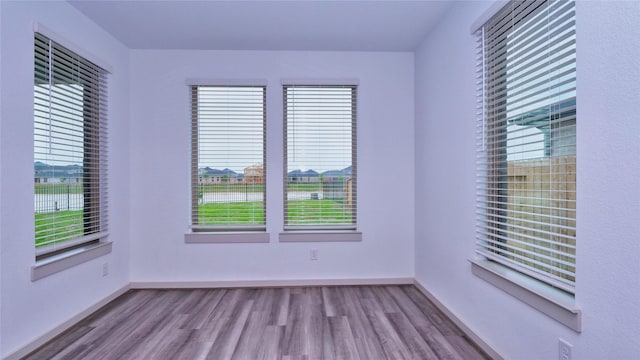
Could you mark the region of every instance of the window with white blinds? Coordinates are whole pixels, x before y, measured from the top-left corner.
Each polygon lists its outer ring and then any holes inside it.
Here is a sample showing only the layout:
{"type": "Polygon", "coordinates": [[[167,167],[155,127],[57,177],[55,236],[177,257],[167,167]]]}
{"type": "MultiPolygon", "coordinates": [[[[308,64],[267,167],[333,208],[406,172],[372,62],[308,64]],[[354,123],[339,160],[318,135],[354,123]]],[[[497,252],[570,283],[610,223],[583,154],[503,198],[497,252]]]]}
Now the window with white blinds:
{"type": "Polygon", "coordinates": [[[356,230],[357,189],[356,191],[356,86],[303,86],[285,85],[283,89],[284,111],[284,162],[284,230],[306,230],[339,229],[356,230]]]}
{"type": "Polygon", "coordinates": [[[265,219],[266,199],[265,195],[266,153],[265,147],[266,117],[266,88],[262,86],[191,86],[192,110],[192,169],[191,173],[192,201],[192,232],[238,231],[262,231],[266,230],[265,219]]]}
{"type": "Polygon", "coordinates": [[[35,33],[34,109],[34,168],[35,242],[37,259],[92,242],[96,242],[106,236],[108,223],[107,212],[107,153],[106,149],[107,135],[107,72],[103,69],[41,34],[35,33]]]}
{"type": "Polygon", "coordinates": [[[576,226],[576,32],[574,3],[570,1],[511,1],[477,32],[478,117],[477,130],[477,252],[481,256],[530,276],[569,293],[574,293],[575,280],[576,226]]]}

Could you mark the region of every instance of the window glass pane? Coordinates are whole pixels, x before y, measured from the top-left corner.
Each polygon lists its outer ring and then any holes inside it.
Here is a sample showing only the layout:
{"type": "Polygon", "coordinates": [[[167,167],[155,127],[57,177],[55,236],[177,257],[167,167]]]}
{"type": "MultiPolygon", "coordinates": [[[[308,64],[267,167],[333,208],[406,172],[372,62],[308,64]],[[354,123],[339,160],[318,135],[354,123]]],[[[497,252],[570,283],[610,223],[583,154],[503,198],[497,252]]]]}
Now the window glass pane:
{"type": "Polygon", "coordinates": [[[478,93],[484,106],[480,126],[478,188],[481,195],[479,203],[478,250],[480,254],[572,293],[575,281],[576,129],[575,15],[573,1],[519,1],[510,3],[485,25],[482,34],[482,62],[483,86],[478,93]]]}
{"type": "Polygon", "coordinates": [[[286,156],[285,201],[285,229],[301,228],[328,229],[332,228],[355,229],[356,219],[356,175],[355,86],[284,86],[285,114],[285,150],[286,156]]]}
{"type": "Polygon", "coordinates": [[[106,181],[106,152],[102,150],[106,145],[106,119],[105,112],[106,74],[103,70],[40,34],[35,35],[34,130],[34,184],[35,240],[38,257],[75,245],[97,240],[106,233],[106,197],[101,187],[106,181]]]}
{"type": "Polygon", "coordinates": [[[82,183],[83,171],[83,107],[82,103],[83,95],[82,87],[78,84],[70,85],[62,84],[50,86],[46,85],[35,85],[35,110],[36,114],[35,131],[35,197],[36,247],[48,245],[84,235],[83,217],[84,207],[82,183]],[[66,93],[64,103],[49,103],[48,98],[50,93],[66,93]]]}
{"type": "Polygon", "coordinates": [[[228,86],[224,87],[208,86],[194,86],[192,90],[193,112],[192,140],[193,144],[192,183],[192,223],[194,231],[207,231],[237,229],[259,229],[264,230],[265,218],[265,87],[228,86]]]}

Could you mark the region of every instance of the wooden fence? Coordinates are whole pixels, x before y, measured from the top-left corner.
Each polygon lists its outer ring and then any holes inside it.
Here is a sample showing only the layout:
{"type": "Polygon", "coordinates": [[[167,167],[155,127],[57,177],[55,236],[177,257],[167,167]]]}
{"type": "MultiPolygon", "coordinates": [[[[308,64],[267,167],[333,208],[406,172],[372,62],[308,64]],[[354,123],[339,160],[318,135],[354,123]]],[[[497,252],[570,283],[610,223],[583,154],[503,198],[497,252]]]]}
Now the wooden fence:
{"type": "MultiPolygon", "coordinates": [[[[532,261],[523,260],[527,264],[536,268],[545,268],[537,263],[548,264],[574,273],[575,267],[575,256],[576,174],[576,156],[564,156],[560,157],[508,162],[508,198],[507,215],[510,219],[507,223],[507,231],[512,240],[507,241],[512,257],[521,256],[532,261]],[[555,257],[554,251],[567,252],[570,256],[555,257]],[[539,238],[543,240],[532,240],[531,237],[539,238]]],[[[559,271],[553,271],[554,275],[573,281],[574,277],[559,271]]]]}

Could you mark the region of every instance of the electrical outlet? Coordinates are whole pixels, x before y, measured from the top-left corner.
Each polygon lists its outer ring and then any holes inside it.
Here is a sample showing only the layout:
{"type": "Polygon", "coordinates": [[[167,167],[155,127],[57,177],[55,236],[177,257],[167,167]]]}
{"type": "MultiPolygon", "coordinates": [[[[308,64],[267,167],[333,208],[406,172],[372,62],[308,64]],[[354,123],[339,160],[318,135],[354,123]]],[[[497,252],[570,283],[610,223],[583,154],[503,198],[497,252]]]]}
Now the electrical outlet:
{"type": "Polygon", "coordinates": [[[565,340],[561,338],[559,338],[559,348],[558,359],[561,360],[572,360],[572,351],[573,345],[572,345],[565,340]]]}
{"type": "Polygon", "coordinates": [[[314,261],[318,260],[318,250],[316,249],[311,249],[310,252],[310,260],[314,261]]]}
{"type": "Polygon", "coordinates": [[[102,275],[103,277],[108,275],[109,271],[109,267],[108,263],[103,263],[102,268],[102,275]]]}

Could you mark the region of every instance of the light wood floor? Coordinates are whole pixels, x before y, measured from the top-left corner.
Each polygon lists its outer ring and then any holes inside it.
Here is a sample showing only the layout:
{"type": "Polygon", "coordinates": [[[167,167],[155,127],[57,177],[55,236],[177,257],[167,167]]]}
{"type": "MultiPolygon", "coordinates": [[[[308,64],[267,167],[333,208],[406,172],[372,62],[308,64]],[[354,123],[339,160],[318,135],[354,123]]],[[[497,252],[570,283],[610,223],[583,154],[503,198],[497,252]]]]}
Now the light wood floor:
{"type": "Polygon", "coordinates": [[[33,359],[250,359],[487,359],[464,335],[464,334],[414,287],[408,286],[360,286],[238,289],[152,290],[133,290],[126,293],[27,357],[33,359]]]}

